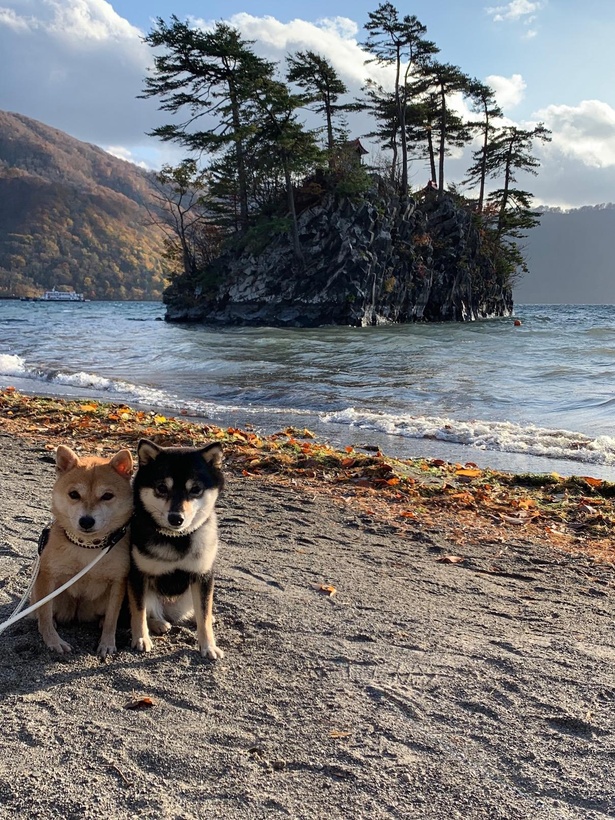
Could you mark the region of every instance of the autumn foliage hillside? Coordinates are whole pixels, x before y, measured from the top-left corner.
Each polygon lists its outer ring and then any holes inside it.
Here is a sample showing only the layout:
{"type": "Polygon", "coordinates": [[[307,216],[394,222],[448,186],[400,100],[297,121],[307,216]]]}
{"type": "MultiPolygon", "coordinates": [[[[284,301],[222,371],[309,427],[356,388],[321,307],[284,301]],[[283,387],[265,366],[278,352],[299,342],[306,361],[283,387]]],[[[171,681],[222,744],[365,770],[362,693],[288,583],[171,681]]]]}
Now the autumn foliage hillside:
{"type": "Polygon", "coordinates": [[[151,184],[147,174],[134,165],[117,158],[96,147],[79,141],[62,132],[20,115],[0,111],[0,295],[32,295],[50,288],[73,288],[90,298],[111,299],[138,299],[159,298],[165,283],[166,267],[162,237],[158,228],[152,225],[147,206],[151,199],[151,184]]]}

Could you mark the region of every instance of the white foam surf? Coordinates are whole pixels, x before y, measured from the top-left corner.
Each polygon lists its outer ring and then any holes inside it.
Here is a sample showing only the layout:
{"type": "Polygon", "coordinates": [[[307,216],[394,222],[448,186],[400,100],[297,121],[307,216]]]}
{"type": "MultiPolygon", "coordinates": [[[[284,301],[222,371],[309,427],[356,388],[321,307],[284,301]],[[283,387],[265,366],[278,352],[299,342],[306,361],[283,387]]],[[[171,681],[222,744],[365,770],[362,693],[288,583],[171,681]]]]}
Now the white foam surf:
{"type": "Polygon", "coordinates": [[[433,440],[470,446],[483,451],[497,451],[601,465],[615,465],[615,438],[608,436],[592,437],[569,430],[545,428],[529,424],[523,426],[510,422],[475,420],[467,421],[443,417],[409,416],[394,416],[383,413],[373,413],[349,408],[343,411],[325,414],[323,422],[342,424],[404,438],[433,440]]]}

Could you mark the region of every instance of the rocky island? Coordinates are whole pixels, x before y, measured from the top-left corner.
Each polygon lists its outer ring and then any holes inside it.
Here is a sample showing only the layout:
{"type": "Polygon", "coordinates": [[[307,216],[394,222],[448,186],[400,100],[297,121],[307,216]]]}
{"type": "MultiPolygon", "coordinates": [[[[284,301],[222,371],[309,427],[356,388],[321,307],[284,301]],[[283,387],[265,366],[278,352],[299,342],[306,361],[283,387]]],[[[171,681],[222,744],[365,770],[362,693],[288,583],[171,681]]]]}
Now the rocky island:
{"type": "Polygon", "coordinates": [[[145,41],[155,49],[153,70],[145,81],[144,97],[156,97],[170,115],[190,113],[189,124],[175,120],[153,130],[152,134],[186,148],[189,157],[177,168],[165,167],[158,178],[164,189],[160,219],[168,228],[168,255],[178,266],[164,297],[167,321],[232,325],[313,326],[336,324],[357,326],[416,321],[464,321],[511,314],[513,281],[527,269],[517,240],[539,221],[528,192],[515,187],[518,172],[535,173],[539,162],[532,153],[534,141],[550,140],[550,133],[540,124],[530,131],[506,124],[492,88],[436,57],[439,51],[415,16],[401,15],[391,3],[383,3],[367,17],[366,62],[389,67],[394,86],[386,88],[367,77],[359,100],[348,100],[349,90],[330,60],[309,50],[289,55],[285,67],[259,57],[238,30],[222,22],[206,32],[173,16],[168,24],[159,18],[145,41]],[[452,186],[445,176],[446,156],[471,143],[475,146],[464,180],[452,186]],[[345,118],[360,111],[372,117],[371,152],[357,138],[350,141],[345,118]],[[453,104],[455,95],[465,98],[473,117],[465,122],[453,104]],[[308,129],[299,112],[308,107],[321,121],[320,127],[308,129]],[[418,190],[410,184],[418,163],[430,182],[418,190]]]}
{"type": "Polygon", "coordinates": [[[403,202],[382,180],[374,176],[372,189],[360,200],[330,196],[299,214],[298,225],[302,259],[297,260],[289,234],[275,235],[261,252],[247,247],[224,251],[201,275],[177,277],[164,296],[167,321],[231,325],[253,325],[311,327],[330,324],[360,326],[417,321],[465,321],[512,314],[512,285],[497,273],[473,215],[450,195],[439,196],[429,188],[403,202]]]}

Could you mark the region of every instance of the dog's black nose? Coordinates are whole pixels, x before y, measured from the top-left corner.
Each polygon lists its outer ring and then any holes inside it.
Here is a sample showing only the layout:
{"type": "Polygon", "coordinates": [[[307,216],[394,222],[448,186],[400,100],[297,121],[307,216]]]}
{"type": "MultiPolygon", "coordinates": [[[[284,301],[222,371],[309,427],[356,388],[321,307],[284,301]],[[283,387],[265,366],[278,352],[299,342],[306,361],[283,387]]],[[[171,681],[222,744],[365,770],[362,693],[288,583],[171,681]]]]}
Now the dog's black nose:
{"type": "Polygon", "coordinates": [[[170,525],[174,527],[180,527],[184,521],[184,517],[180,513],[176,512],[169,512],[167,517],[170,525]]]}
{"type": "Polygon", "coordinates": [[[91,530],[95,523],[95,519],[91,516],[82,516],[79,520],[79,525],[82,530],[86,531],[91,530]]]}

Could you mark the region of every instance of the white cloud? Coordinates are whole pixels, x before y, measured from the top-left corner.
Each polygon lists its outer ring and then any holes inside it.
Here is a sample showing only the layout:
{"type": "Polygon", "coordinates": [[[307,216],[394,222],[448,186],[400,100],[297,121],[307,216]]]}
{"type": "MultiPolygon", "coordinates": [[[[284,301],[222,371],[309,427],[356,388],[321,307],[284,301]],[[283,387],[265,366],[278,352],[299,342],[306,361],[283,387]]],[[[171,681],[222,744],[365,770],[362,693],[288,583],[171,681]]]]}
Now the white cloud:
{"type": "Polygon", "coordinates": [[[127,40],[132,42],[141,35],[139,30],[117,14],[109,3],[104,0],[73,0],[68,4],[62,0],[46,0],[46,5],[53,10],[53,17],[48,26],[50,32],[56,36],[70,41],[75,44],[80,43],[87,47],[94,42],[105,42],[111,40],[127,40]]]}
{"type": "Polygon", "coordinates": [[[586,166],[599,169],[615,167],[615,109],[607,103],[596,100],[586,100],[576,106],[558,105],[551,105],[536,112],[534,116],[553,132],[549,153],[558,153],[566,157],[574,158],[586,166]]]}
{"type": "Polygon", "coordinates": [[[28,19],[18,15],[14,9],[0,7],[0,25],[12,29],[16,32],[25,32],[29,30],[29,24],[28,19]]]}
{"type": "Polygon", "coordinates": [[[139,160],[136,158],[132,151],[122,146],[107,146],[103,149],[108,153],[115,157],[132,163],[148,171],[150,167],[145,161],[139,160]]]}
{"type": "Polygon", "coordinates": [[[531,21],[535,18],[535,14],[543,7],[544,3],[542,0],[512,0],[508,4],[495,7],[489,7],[485,10],[493,17],[494,22],[512,21],[515,22],[521,20],[531,21]]]}
{"type": "Polygon", "coordinates": [[[0,10],[0,109],[19,112],[61,129],[82,140],[99,144],[129,145],[137,140],[144,141],[144,134],[159,122],[156,101],[137,101],[151,57],[150,50],[141,40],[141,32],[117,14],[107,0],[34,0],[7,0],[0,10]]]}
{"type": "MultiPolygon", "coordinates": [[[[83,140],[105,147],[112,154],[150,168],[178,161],[182,153],[176,146],[147,138],[146,133],[170,117],[157,111],[157,100],[138,100],[151,58],[151,49],[140,41],[141,32],[117,14],[107,0],[0,0],[0,108],[33,117],[83,140]]],[[[534,121],[543,121],[553,132],[552,144],[536,146],[542,165],[538,176],[523,181],[523,186],[535,193],[538,202],[575,206],[614,199],[615,184],[615,108],[598,100],[587,100],[574,105],[547,105],[533,115],[534,121]]],[[[366,53],[359,47],[357,24],[349,18],[332,16],[313,23],[298,19],[283,24],[274,18],[240,14],[229,19],[247,39],[255,40],[259,55],[282,62],[289,52],[311,49],[328,57],[356,97],[367,75],[390,88],[391,72],[374,64],[365,65],[366,53]]],[[[520,73],[507,77],[493,75],[487,78],[506,114],[523,100],[526,82],[520,73]]],[[[516,3],[499,4],[492,12],[511,22],[527,22],[544,3],[516,3]]],[[[469,159],[454,157],[447,159],[447,179],[463,179],[469,159]]],[[[365,114],[353,115],[350,126],[354,137],[373,129],[373,121],[365,114]]],[[[419,161],[409,169],[417,185],[423,185],[426,172],[419,161]]],[[[452,103],[461,113],[467,113],[466,103],[458,97],[452,103]]],[[[535,30],[533,25],[524,28],[526,38],[535,30]]],[[[529,123],[520,122],[521,127],[532,127],[529,123]]],[[[508,117],[503,124],[515,124],[508,117]]]]}
{"type": "Polygon", "coordinates": [[[498,104],[504,111],[517,105],[522,101],[526,87],[526,84],[521,74],[514,74],[509,78],[498,75],[491,75],[486,78],[487,84],[494,90],[498,104]]]}
{"type": "MultiPolygon", "coordinates": [[[[283,23],[270,16],[256,17],[247,13],[240,13],[232,16],[228,22],[239,30],[246,39],[255,40],[254,49],[260,55],[269,59],[283,61],[288,53],[308,49],[327,56],[344,81],[350,86],[353,93],[357,93],[368,76],[379,83],[389,85],[393,75],[392,69],[372,63],[365,65],[365,60],[370,56],[360,46],[356,39],[359,27],[353,20],[343,17],[323,18],[314,23],[299,19],[295,19],[287,23],[283,23]]],[[[213,22],[200,20],[194,22],[204,27],[211,27],[213,22]]]]}

